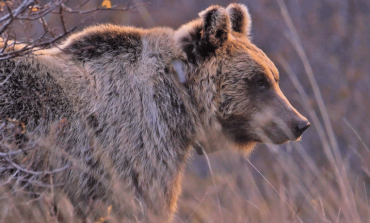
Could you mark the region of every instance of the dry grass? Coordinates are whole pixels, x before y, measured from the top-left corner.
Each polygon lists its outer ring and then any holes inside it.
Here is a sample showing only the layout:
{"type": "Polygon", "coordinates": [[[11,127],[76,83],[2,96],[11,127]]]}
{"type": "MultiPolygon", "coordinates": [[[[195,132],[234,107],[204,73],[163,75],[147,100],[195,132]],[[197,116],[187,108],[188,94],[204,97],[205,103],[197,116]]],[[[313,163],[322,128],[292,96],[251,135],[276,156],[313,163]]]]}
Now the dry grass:
{"type": "MultiPolygon", "coordinates": [[[[290,32],[287,37],[302,63],[310,84],[300,82],[291,66],[283,56],[279,56],[277,61],[291,81],[299,96],[299,100],[313,126],[308,131],[317,132],[316,143],[307,143],[305,136],[301,142],[293,142],[282,146],[266,145],[259,145],[251,156],[246,158],[228,149],[205,156],[196,156],[188,166],[183,182],[183,193],[178,204],[178,211],[173,222],[212,222],[216,223],[227,222],[316,222],[341,222],[345,223],[360,222],[370,222],[370,210],[368,196],[370,186],[370,150],[361,132],[347,120],[343,121],[350,133],[345,136],[352,140],[341,140],[346,142],[355,140],[359,142],[355,148],[349,143],[339,148],[338,138],[344,136],[337,133],[330,120],[331,113],[325,108],[329,102],[325,102],[309,60],[284,1],[278,1],[282,16],[290,32]],[[354,155],[357,162],[352,162],[354,158],[346,154],[354,155]],[[318,145],[315,149],[306,145],[318,145]],[[348,151],[352,153],[343,152],[343,148],[348,151]],[[309,96],[311,91],[314,99],[309,96]]],[[[0,181],[0,222],[79,222],[73,211],[73,207],[65,196],[55,193],[50,185],[40,185],[29,194],[30,185],[26,185],[17,178],[5,178],[0,181]],[[58,206],[57,211],[53,206],[58,206]]],[[[1,165],[0,172],[7,171],[8,176],[18,175],[17,168],[1,165]]],[[[96,222],[121,222],[108,214],[110,210],[102,210],[107,214],[96,222]]],[[[23,173],[22,177],[26,182],[40,183],[42,179],[30,179],[28,175],[23,173]]],[[[9,128],[13,128],[13,132],[22,132],[22,126],[12,124],[9,128]]],[[[0,132],[3,137],[6,132],[3,125],[0,132]]],[[[0,152],[5,152],[5,147],[1,147],[0,152]]],[[[87,223],[93,220],[86,219],[87,223]]],[[[3,161],[0,153],[0,161],[3,161]]]]}
{"type": "MultiPolygon", "coordinates": [[[[259,148],[252,161],[242,158],[236,154],[224,151],[210,156],[211,162],[214,171],[215,185],[212,181],[211,176],[208,172],[205,179],[196,174],[195,168],[189,168],[188,173],[185,178],[183,196],[179,203],[179,212],[176,222],[370,222],[370,215],[367,194],[368,180],[369,174],[359,174],[357,170],[349,166],[345,159],[340,159],[343,166],[335,165],[317,166],[314,160],[306,153],[306,149],[299,142],[289,144],[280,149],[274,146],[259,148]],[[337,170],[345,171],[340,173],[340,178],[336,175],[337,170]],[[218,207],[218,198],[220,202],[221,208],[218,207]]],[[[357,164],[365,170],[368,170],[370,164],[366,162],[368,154],[362,154],[364,162],[357,164]]],[[[198,162],[205,158],[197,157],[198,162]]]]}

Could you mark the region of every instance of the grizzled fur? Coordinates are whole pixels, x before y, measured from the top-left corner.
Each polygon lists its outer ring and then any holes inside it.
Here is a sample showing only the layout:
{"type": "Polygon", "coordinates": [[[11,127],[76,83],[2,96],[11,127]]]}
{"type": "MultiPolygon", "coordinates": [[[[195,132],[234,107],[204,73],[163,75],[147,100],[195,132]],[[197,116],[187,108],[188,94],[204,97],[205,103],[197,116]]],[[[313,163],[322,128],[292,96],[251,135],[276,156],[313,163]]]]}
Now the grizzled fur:
{"type": "Polygon", "coordinates": [[[54,184],[64,183],[62,190],[82,215],[91,216],[88,203],[101,202],[107,207],[112,205],[115,215],[134,221],[155,222],[169,221],[176,209],[176,204],[180,190],[180,182],[184,166],[193,146],[202,144],[206,149],[215,145],[214,135],[228,141],[245,152],[250,152],[256,142],[281,143],[299,138],[309,124],[288,102],[278,87],[279,75],[274,65],[261,50],[252,44],[248,36],[251,22],[247,8],[239,4],[231,4],[226,9],[219,6],[212,6],[200,13],[200,17],[175,31],[168,28],[143,29],[110,25],[102,25],[91,27],[69,37],[64,44],[55,48],[35,52],[31,57],[2,61],[0,70],[1,94],[0,116],[4,119],[15,119],[25,123],[27,132],[32,132],[40,137],[49,137],[54,144],[44,146],[50,149],[38,152],[39,159],[46,159],[54,169],[72,163],[71,169],[55,174],[54,184]],[[182,64],[175,67],[174,62],[182,64]]]}

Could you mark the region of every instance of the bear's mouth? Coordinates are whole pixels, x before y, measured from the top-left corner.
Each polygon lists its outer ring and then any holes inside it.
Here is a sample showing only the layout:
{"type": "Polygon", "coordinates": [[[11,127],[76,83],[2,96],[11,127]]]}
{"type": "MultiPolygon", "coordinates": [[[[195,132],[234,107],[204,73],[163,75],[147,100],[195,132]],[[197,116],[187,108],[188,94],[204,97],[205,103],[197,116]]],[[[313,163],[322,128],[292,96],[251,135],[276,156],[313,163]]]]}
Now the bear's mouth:
{"type": "Polygon", "coordinates": [[[275,128],[265,127],[266,128],[261,128],[262,131],[259,131],[258,138],[259,138],[259,142],[264,143],[268,143],[278,145],[280,145],[290,141],[294,141],[298,140],[298,138],[289,132],[289,130],[278,128],[279,127],[275,128]]]}

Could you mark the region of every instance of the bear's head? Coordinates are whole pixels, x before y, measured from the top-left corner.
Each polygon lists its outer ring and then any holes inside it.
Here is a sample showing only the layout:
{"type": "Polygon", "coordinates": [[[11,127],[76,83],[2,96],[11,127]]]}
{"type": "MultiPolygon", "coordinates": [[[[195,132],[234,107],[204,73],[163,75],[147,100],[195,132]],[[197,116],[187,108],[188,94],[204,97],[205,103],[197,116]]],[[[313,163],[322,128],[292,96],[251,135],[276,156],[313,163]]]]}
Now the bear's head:
{"type": "Polygon", "coordinates": [[[258,48],[250,40],[251,19],[248,10],[243,4],[231,4],[226,9],[219,6],[212,6],[199,14],[200,18],[181,27],[176,33],[175,38],[177,43],[186,55],[187,70],[184,84],[189,90],[190,94],[198,108],[199,115],[206,125],[211,126],[211,122],[217,122],[227,137],[240,148],[247,150],[257,142],[266,143],[281,144],[290,140],[298,140],[310,124],[307,119],[300,114],[289,102],[279,88],[279,73],[272,61],[258,48]]]}

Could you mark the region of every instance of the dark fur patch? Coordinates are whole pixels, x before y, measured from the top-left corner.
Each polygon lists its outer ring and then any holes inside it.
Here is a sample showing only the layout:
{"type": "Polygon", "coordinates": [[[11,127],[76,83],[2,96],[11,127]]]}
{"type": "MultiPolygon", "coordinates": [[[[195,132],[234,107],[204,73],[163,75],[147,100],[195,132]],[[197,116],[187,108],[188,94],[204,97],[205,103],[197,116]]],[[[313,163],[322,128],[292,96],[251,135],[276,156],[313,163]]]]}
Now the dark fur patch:
{"type": "Polygon", "coordinates": [[[133,181],[134,186],[138,192],[139,193],[141,194],[142,192],[142,190],[140,186],[139,185],[139,174],[135,171],[133,170],[132,169],[130,174],[132,178],[132,183],[133,181]]]}
{"type": "Polygon", "coordinates": [[[243,13],[240,9],[232,8],[230,13],[231,13],[230,17],[232,25],[232,30],[234,30],[236,32],[242,33],[243,31],[242,29],[244,24],[243,23],[244,18],[245,20],[245,15],[243,13]]]}
{"type": "Polygon", "coordinates": [[[214,53],[216,49],[216,47],[212,44],[207,39],[203,38],[199,41],[198,49],[197,47],[199,55],[204,58],[210,56],[210,55],[214,55],[214,53]]]}
{"type": "Polygon", "coordinates": [[[219,119],[220,122],[226,134],[227,135],[232,138],[233,141],[241,145],[243,145],[257,141],[252,136],[248,134],[247,129],[251,129],[248,125],[249,121],[245,117],[241,116],[232,115],[224,119],[219,119]]]}
{"type": "Polygon", "coordinates": [[[103,130],[105,126],[104,127],[104,124],[102,128],[99,124],[99,121],[97,117],[96,113],[94,113],[88,116],[87,117],[87,122],[90,127],[90,128],[94,129],[96,135],[99,135],[103,130]]]}
{"type": "Polygon", "coordinates": [[[203,61],[207,58],[215,54],[216,49],[220,48],[227,38],[228,34],[230,30],[230,24],[229,18],[224,9],[219,6],[211,6],[210,8],[200,13],[200,19],[191,23],[191,28],[186,30],[190,34],[183,37],[178,41],[181,43],[183,51],[187,54],[189,63],[194,63],[203,61]]]}
{"type": "Polygon", "coordinates": [[[127,54],[131,55],[131,62],[135,62],[138,58],[141,53],[142,48],[141,37],[139,32],[127,32],[107,31],[105,32],[91,33],[75,40],[63,50],[74,55],[75,55],[78,60],[84,61],[100,57],[104,54],[108,53],[113,56],[116,56],[120,54],[127,54]]]}
{"type": "Polygon", "coordinates": [[[206,58],[215,54],[216,47],[211,44],[208,40],[208,37],[204,36],[202,37],[202,25],[198,25],[193,27],[193,28],[190,32],[189,30],[189,35],[188,37],[184,37],[179,41],[182,43],[182,47],[183,51],[187,54],[188,62],[195,64],[202,61],[206,58]]]}
{"type": "Polygon", "coordinates": [[[214,15],[217,13],[217,8],[213,9],[212,9],[208,11],[207,10],[206,16],[205,14],[204,19],[203,21],[205,30],[209,31],[208,30],[212,27],[212,23],[213,21],[211,20],[215,19],[214,17],[218,15],[214,15]]]}

